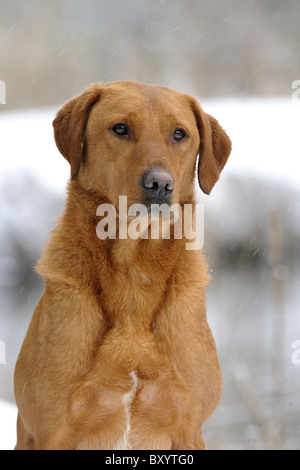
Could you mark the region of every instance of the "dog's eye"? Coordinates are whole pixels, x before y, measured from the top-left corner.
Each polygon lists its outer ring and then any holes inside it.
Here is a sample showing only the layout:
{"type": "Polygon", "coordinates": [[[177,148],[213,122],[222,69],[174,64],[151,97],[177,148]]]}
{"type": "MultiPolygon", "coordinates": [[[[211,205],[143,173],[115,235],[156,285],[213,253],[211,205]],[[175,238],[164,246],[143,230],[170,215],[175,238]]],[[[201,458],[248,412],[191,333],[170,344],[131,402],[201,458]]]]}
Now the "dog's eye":
{"type": "Polygon", "coordinates": [[[174,140],[176,141],[180,141],[184,139],[187,135],[185,131],[182,129],[176,129],[174,133],[174,140]]]}
{"type": "Polygon", "coordinates": [[[119,136],[125,136],[129,134],[129,130],[127,126],[125,124],[121,123],[122,124],[118,124],[112,127],[113,132],[119,136]]]}

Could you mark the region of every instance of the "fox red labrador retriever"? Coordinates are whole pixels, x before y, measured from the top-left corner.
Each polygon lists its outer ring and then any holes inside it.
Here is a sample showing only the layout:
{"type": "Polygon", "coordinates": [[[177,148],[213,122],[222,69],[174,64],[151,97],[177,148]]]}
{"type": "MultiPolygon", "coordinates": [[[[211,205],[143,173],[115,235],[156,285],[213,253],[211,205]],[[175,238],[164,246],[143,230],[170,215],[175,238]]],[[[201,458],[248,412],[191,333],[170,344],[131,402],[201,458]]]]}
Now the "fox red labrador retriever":
{"type": "Polygon", "coordinates": [[[117,223],[122,216],[128,225],[135,219],[120,213],[119,196],[127,196],[127,205],[143,204],[149,212],[153,204],[195,205],[194,176],[198,154],[198,180],[203,191],[208,194],[216,183],[231,151],[230,139],[215,119],[204,112],[194,98],[167,88],[128,81],[106,84],[95,84],[63,106],[53,123],[56,143],[60,152],[71,164],[71,177],[65,209],[37,266],[37,271],[44,279],[45,291],[36,308],[15,368],[15,395],[18,408],[17,449],[205,449],[201,427],[217,406],[221,391],[221,376],[215,344],[206,317],[205,292],[209,279],[207,265],[200,250],[187,250],[185,233],[180,239],[171,231],[170,237],[134,237],[121,237],[118,222],[115,237],[99,237],[97,226],[100,220],[97,207],[114,207],[117,223]]]}

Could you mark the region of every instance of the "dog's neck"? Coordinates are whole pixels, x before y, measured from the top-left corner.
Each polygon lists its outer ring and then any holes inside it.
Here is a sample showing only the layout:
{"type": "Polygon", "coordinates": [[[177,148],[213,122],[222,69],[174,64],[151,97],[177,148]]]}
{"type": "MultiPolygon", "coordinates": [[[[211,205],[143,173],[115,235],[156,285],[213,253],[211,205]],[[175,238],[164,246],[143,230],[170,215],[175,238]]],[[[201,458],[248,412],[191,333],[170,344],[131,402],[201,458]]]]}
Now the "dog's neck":
{"type": "Polygon", "coordinates": [[[38,272],[47,282],[70,286],[77,291],[88,290],[92,295],[96,295],[107,320],[107,327],[127,325],[136,328],[147,328],[151,325],[156,312],[172,284],[171,279],[176,276],[179,265],[185,265],[182,261],[187,254],[185,250],[185,240],[163,239],[152,240],[148,239],[113,239],[99,240],[96,233],[96,226],[99,219],[96,215],[96,209],[100,199],[82,190],[79,186],[75,189],[73,185],[66,203],[65,211],[52,234],[50,241],[45,249],[37,267],[38,272]]]}
{"type": "MultiPolygon", "coordinates": [[[[83,285],[91,279],[97,279],[101,282],[101,272],[105,266],[107,272],[112,272],[116,275],[120,272],[132,269],[133,265],[138,271],[139,261],[153,267],[153,272],[160,266],[164,267],[166,278],[173,271],[178,258],[185,253],[185,239],[174,240],[174,238],[166,239],[133,239],[129,237],[125,239],[118,239],[118,233],[115,239],[99,239],[96,230],[99,218],[96,214],[98,206],[108,202],[103,195],[84,189],[76,181],[70,183],[69,192],[64,212],[52,234],[50,241],[46,247],[36,269],[43,277],[60,279],[67,283],[73,284],[78,281],[83,285]],[[63,259],[68,259],[68,263],[64,263],[63,259]],[[47,269],[42,268],[47,264],[47,269]],[[66,252],[65,246],[69,246],[66,252]],[[65,266],[69,266],[67,272],[65,266]]],[[[141,267],[140,273],[141,279],[144,275],[141,267]]],[[[155,274],[152,281],[155,282],[155,274]]]]}

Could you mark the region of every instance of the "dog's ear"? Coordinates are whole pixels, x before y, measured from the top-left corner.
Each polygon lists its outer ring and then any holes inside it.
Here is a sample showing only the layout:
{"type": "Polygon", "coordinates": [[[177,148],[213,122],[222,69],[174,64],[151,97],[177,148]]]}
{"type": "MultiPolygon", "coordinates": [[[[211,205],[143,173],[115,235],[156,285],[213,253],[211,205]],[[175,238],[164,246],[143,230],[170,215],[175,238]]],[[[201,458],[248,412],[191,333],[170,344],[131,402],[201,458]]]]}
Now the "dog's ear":
{"type": "Polygon", "coordinates": [[[83,144],[84,134],[90,111],[96,102],[100,99],[101,93],[101,85],[92,85],[80,95],[68,101],[58,112],[53,122],[55,142],[62,155],[69,161],[71,168],[71,179],[75,179],[79,172],[82,159],[83,144]]]}
{"type": "Polygon", "coordinates": [[[200,143],[198,169],[198,178],[200,187],[205,194],[209,194],[217,181],[222,170],[226,163],[231,151],[231,140],[216,119],[204,112],[198,103],[194,98],[192,101],[192,109],[195,115],[200,136],[200,143]]]}

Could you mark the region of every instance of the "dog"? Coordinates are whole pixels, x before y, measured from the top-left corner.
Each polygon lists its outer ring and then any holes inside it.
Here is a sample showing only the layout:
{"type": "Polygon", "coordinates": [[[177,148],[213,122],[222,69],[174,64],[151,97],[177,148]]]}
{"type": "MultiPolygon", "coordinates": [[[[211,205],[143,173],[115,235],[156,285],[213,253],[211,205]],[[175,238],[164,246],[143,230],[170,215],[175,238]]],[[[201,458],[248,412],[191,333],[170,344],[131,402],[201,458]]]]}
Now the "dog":
{"type": "Polygon", "coordinates": [[[133,450],[206,449],[201,427],[215,409],[220,399],[222,382],[216,347],[206,317],[205,291],[209,281],[208,269],[202,250],[187,250],[185,235],[177,239],[172,231],[170,238],[150,237],[120,237],[118,223],[114,238],[97,236],[97,207],[113,207],[118,221],[129,224],[135,217],[124,217],[120,208],[120,196],[126,196],[128,206],[143,204],[148,212],[153,204],[195,205],[195,173],[198,164],[198,181],[203,193],[210,194],[231,152],[231,141],[217,121],[204,112],[195,98],[169,88],[132,81],[121,81],[108,84],[94,84],[62,106],[53,122],[55,141],[60,152],[70,163],[71,174],[65,208],[35,269],[44,280],[45,290],[34,312],[15,367],[15,396],[18,409],[16,450],[78,450],[129,449],[133,450]]]}

